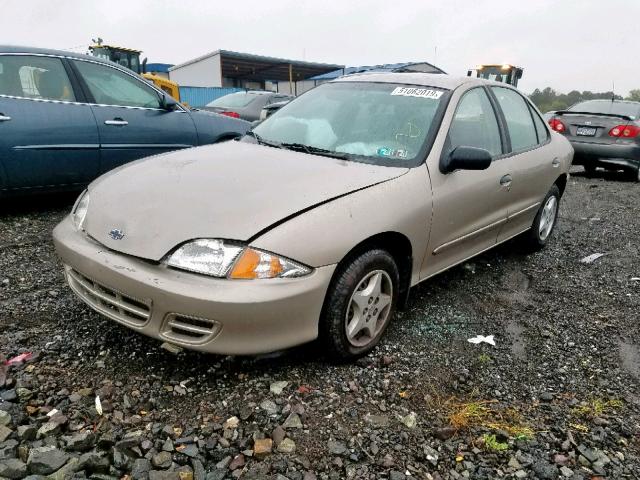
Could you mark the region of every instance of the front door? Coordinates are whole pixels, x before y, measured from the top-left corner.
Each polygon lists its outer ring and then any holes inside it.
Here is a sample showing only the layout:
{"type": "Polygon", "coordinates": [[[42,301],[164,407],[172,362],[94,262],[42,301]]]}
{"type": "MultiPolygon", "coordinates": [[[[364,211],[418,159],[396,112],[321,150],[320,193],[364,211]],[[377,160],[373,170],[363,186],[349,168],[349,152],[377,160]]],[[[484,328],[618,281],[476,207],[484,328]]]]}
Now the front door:
{"type": "Polygon", "coordinates": [[[478,87],[469,90],[462,96],[453,115],[443,150],[443,155],[447,155],[458,146],[467,146],[485,149],[495,157],[488,169],[479,171],[461,170],[445,173],[440,171],[437,159],[428,159],[434,163],[428,165],[431,178],[433,201],[433,217],[429,245],[423,264],[422,278],[431,276],[447,268],[495,245],[498,233],[506,221],[509,198],[506,164],[499,158],[503,153],[503,141],[494,109],[484,88],[478,87]]]}
{"type": "Polygon", "coordinates": [[[147,156],[197,145],[198,141],[195,125],[188,112],[179,107],[172,111],[164,110],[161,105],[161,94],[138,77],[109,66],[88,61],[74,60],[74,64],[94,101],[92,108],[99,128],[101,149],[101,170],[105,172],[125,163],[147,156]]]}
{"type": "Polygon", "coordinates": [[[97,126],[90,107],[84,103],[79,103],[62,60],[58,57],[23,55],[0,55],[0,189],[5,190],[70,187],[79,186],[87,183],[98,175],[99,147],[97,126]]]}

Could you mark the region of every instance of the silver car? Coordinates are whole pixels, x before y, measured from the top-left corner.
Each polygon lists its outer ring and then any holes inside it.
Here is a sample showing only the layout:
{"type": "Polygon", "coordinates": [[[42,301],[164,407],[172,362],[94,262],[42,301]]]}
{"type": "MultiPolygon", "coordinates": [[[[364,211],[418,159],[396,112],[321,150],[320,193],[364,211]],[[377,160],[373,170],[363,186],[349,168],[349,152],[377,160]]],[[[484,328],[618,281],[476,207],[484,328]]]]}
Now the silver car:
{"type": "Polygon", "coordinates": [[[396,309],[404,305],[411,287],[516,235],[532,249],[540,249],[550,240],[574,152],[567,140],[550,130],[535,107],[513,87],[484,80],[415,73],[376,73],[344,77],[311,90],[276,112],[241,140],[143,159],[99,178],[81,195],[69,216],[54,230],[54,238],[70,287],[85,302],[100,313],[132,329],[180,347],[224,354],[253,354],[283,349],[320,338],[329,357],[344,360],[364,355],[378,343],[396,309]]]}

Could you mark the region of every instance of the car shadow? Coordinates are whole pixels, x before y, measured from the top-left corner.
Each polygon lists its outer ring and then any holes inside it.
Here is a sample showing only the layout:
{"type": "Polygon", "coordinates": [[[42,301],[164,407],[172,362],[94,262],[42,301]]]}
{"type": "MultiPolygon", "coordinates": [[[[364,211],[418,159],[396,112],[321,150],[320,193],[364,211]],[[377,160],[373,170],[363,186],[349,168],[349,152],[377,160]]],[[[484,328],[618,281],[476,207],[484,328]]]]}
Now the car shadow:
{"type": "Polygon", "coordinates": [[[42,213],[54,211],[58,211],[62,209],[70,209],[78,196],[78,192],[65,192],[61,193],[43,193],[20,196],[0,197],[0,215],[20,215],[32,213],[42,213]]]}

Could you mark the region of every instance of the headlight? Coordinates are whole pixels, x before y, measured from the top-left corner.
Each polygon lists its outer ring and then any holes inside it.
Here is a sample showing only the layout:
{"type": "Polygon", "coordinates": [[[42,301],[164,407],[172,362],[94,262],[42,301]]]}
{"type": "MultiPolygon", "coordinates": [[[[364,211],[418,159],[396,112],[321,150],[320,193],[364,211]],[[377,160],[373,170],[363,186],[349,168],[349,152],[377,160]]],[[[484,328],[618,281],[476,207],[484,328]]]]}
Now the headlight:
{"type": "Polygon", "coordinates": [[[273,254],[217,239],[199,239],[180,246],[165,262],[172,267],[221,278],[244,279],[286,278],[298,277],[311,273],[311,269],[305,266],[273,254]]]}
{"type": "Polygon", "coordinates": [[[75,225],[78,230],[82,230],[84,222],[87,212],[89,204],[89,195],[86,189],[80,196],[77,200],[72,210],[72,215],[73,221],[75,225]]]}

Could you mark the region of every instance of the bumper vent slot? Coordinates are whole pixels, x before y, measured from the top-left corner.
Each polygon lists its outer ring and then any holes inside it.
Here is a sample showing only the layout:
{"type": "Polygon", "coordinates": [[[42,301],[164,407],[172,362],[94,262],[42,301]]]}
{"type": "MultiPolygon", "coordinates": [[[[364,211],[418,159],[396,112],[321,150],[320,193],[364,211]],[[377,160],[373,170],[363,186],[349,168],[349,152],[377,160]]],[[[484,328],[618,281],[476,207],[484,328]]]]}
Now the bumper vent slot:
{"type": "Polygon", "coordinates": [[[182,343],[203,343],[212,339],[221,330],[221,324],[213,320],[194,317],[185,316],[177,314],[169,314],[165,319],[162,330],[162,335],[171,340],[182,343]]]}
{"type": "Polygon", "coordinates": [[[92,280],[67,266],[66,271],[68,283],[74,292],[86,303],[97,311],[112,319],[127,325],[138,327],[145,325],[149,320],[151,313],[151,304],[131,297],[98,283],[92,280]]]}

